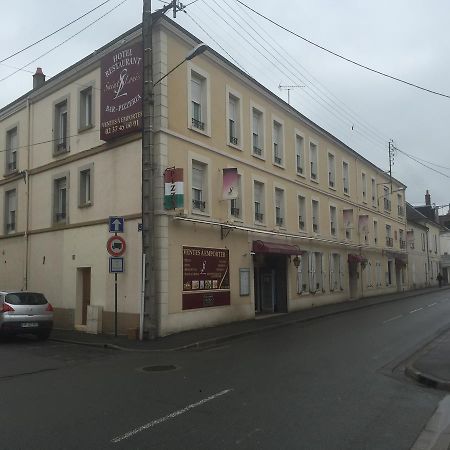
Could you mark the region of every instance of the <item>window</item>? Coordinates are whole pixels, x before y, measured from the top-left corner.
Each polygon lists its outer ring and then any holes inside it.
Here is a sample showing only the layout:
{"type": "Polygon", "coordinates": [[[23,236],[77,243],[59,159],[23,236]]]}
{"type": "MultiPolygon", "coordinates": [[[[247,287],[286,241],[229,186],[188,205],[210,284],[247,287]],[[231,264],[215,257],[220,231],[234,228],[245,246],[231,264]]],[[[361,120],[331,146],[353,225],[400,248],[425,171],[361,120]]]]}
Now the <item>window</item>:
{"type": "Polygon", "coordinates": [[[190,127],[195,130],[203,132],[206,132],[207,126],[206,127],[207,119],[207,78],[192,70],[191,69],[190,90],[191,88],[191,122],[190,127]]]}
{"type": "Polygon", "coordinates": [[[382,285],[382,280],[381,282],[382,276],[382,268],[381,263],[380,261],[376,261],[375,266],[376,285],[378,287],[382,285]]]}
{"type": "Polygon", "coordinates": [[[262,223],[264,222],[264,184],[258,181],[254,181],[254,206],[255,222],[262,223]]]}
{"type": "Polygon", "coordinates": [[[362,199],[364,203],[367,203],[367,178],[365,173],[363,173],[361,174],[362,192],[362,199]]]}
{"type": "Polygon", "coordinates": [[[89,166],[81,168],[79,171],[79,207],[84,207],[92,205],[92,182],[93,168],[93,164],[89,166]]]}
{"type": "Polygon", "coordinates": [[[337,235],[337,210],[335,206],[330,206],[330,232],[331,236],[336,237],[337,235]]]}
{"type": "Polygon", "coordinates": [[[391,211],[391,204],[389,188],[388,187],[384,187],[384,193],[383,197],[384,209],[386,211],[391,211]]]}
{"type": "Polygon", "coordinates": [[[423,233],[421,233],[421,241],[422,251],[425,251],[425,234],[423,233]]]}
{"type": "Polygon", "coordinates": [[[17,127],[9,130],[6,134],[6,173],[10,173],[17,170],[17,161],[18,139],[18,132],[17,127]]]}
{"type": "Polygon", "coordinates": [[[403,202],[403,198],[401,194],[397,194],[397,198],[398,212],[398,216],[404,216],[404,209],[403,202]]]}
{"type": "Polygon", "coordinates": [[[304,231],[305,231],[306,221],[306,201],[305,197],[299,195],[298,198],[298,207],[299,215],[298,220],[299,230],[304,231]]]}
{"type": "Polygon", "coordinates": [[[276,225],[281,227],[281,226],[285,225],[285,217],[284,196],[284,190],[277,188],[275,188],[275,221],[276,225]]]}
{"type": "Polygon", "coordinates": [[[343,289],[343,266],[341,262],[341,255],[337,253],[331,253],[330,258],[329,269],[330,281],[329,279],[330,285],[330,291],[335,291],[343,289]]]}
{"type": "Polygon", "coordinates": [[[328,183],[330,188],[335,188],[335,182],[336,184],[335,177],[335,157],[332,153],[328,153],[328,183]]]}
{"type": "Polygon", "coordinates": [[[312,228],[314,233],[319,233],[319,202],[316,200],[312,200],[312,228]]]}
{"type": "Polygon", "coordinates": [[[375,207],[377,206],[377,194],[376,185],[376,181],[373,177],[371,180],[372,190],[372,206],[375,207]]]}
{"type": "Polygon", "coordinates": [[[296,172],[299,176],[304,174],[304,138],[298,134],[296,134],[295,137],[295,143],[296,165],[296,172]]]}
{"type": "Polygon", "coordinates": [[[92,87],[88,87],[80,92],[79,108],[79,126],[80,130],[89,128],[93,126],[93,117],[92,110],[93,106],[92,87]]]}
{"type": "Polygon", "coordinates": [[[386,224],[385,231],[386,229],[386,246],[389,247],[393,247],[392,229],[392,227],[391,226],[386,224]]]}
{"type": "Polygon", "coordinates": [[[372,282],[372,265],[370,260],[369,260],[366,267],[365,272],[366,270],[367,283],[367,287],[373,287],[372,282]]]}
{"type": "Polygon", "coordinates": [[[353,209],[343,209],[343,221],[345,232],[345,237],[347,240],[351,240],[352,236],[353,220],[353,209]]]}
{"type": "Polygon", "coordinates": [[[68,198],[67,191],[67,177],[62,177],[60,178],[54,179],[54,208],[53,223],[58,224],[63,224],[68,222],[67,212],[68,212],[67,202],[68,198]]]}
{"type": "Polygon", "coordinates": [[[374,229],[374,244],[377,245],[378,241],[378,223],[375,219],[373,223],[374,229]]]}
{"type": "Polygon", "coordinates": [[[317,180],[318,178],[318,156],[317,145],[311,142],[310,143],[310,176],[312,180],[317,180]]]}
{"type": "Polygon", "coordinates": [[[349,167],[348,163],[344,161],[342,164],[343,185],[343,190],[344,194],[349,194],[349,167]]]}
{"type": "Polygon", "coordinates": [[[5,234],[16,232],[16,220],[17,200],[16,189],[13,189],[5,192],[5,234]]]}
{"type": "Polygon", "coordinates": [[[207,165],[203,163],[196,161],[192,161],[192,207],[193,211],[199,212],[204,212],[206,209],[206,200],[207,196],[206,189],[206,177],[207,165]]]}
{"type": "Polygon", "coordinates": [[[234,146],[240,145],[241,125],[240,98],[230,93],[228,93],[228,143],[234,146]]]}
{"type": "Polygon", "coordinates": [[[309,289],[309,256],[307,251],[300,256],[300,263],[297,269],[297,293],[301,294],[303,292],[307,292],[309,289]]]}
{"type": "Polygon", "coordinates": [[[406,249],[406,242],[404,232],[404,230],[400,229],[399,230],[399,243],[400,249],[406,249]]]}
{"type": "Polygon", "coordinates": [[[272,138],[273,136],[273,160],[274,164],[281,165],[283,164],[283,151],[284,153],[283,144],[283,129],[282,124],[274,120],[273,123],[272,138]]]}
{"type": "Polygon", "coordinates": [[[241,176],[242,175],[238,174],[238,196],[236,199],[232,199],[230,202],[230,215],[234,218],[238,219],[242,219],[242,193],[241,176]]]}
{"type": "Polygon", "coordinates": [[[318,252],[311,252],[310,257],[310,292],[317,292],[323,290],[323,274],[322,257],[322,253],[318,252]]]}
{"type": "Polygon", "coordinates": [[[253,107],[252,110],[252,145],[253,149],[252,151],[254,155],[263,157],[264,151],[264,129],[263,114],[264,113],[253,107]]]}
{"type": "Polygon", "coordinates": [[[437,235],[434,235],[434,252],[437,253],[437,235]]]}
{"type": "Polygon", "coordinates": [[[68,136],[68,104],[67,100],[65,100],[55,105],[55,122],[54,127],[55,149],[55,153],[63,153],[69,151],[68,136]]]}

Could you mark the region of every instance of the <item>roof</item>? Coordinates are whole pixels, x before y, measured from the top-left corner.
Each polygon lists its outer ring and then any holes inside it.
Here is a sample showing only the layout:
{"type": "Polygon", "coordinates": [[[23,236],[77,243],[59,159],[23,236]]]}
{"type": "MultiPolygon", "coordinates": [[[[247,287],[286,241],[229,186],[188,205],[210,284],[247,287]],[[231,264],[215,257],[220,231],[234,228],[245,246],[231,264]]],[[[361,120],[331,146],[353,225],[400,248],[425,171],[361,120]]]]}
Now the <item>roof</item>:
{"type": "MultiPolygon", "coordinates": [[[[325,136],[343,149],[350,153],[355,157],[363,161],[369,165],[380,174],[386,176],[386,172],[367,159],[326,130],[318,125],[285,101],[238,67],[219,53],[208,46],[207,51],[213,55],[235,71],[262,90],[270,97],[302,121],[311,127],[320,134],[325,136]]],[[[43,86],[29,91],[9,104],[0,109],[0,116],[5,111],[20,102],[29,98],[31,94],[36,94],[45,87],[58,80],[81,64],[89,62],[92,58],[92,63],[98,61],[101,54],[110,47],[137,31],[142,29],[142,24],[139,24],[93,52],[84,58],[73,64],[45,82],[43,86]]],[[[161,20],[165,22],[198,44],[200,44],[201,40],[172,20],[166,16],[162,16],[161,20]]],[[[405,188],[407,186],[395,178],[391,178],[395,183],[405,188]]],[[[158,12],[154,12],[155,19],[158,12]]]]}
{"type": "Polygon", "coordinates": [[[443,230],[448,230],[436,221],[431,219],[425,215],[420,211],[420,207],[415,207],[407,202],[406,203],[406,216],[408,222],[413,222],[417,224],[422,225],[426,222],[427,224],[431,224],[443,230]]]}

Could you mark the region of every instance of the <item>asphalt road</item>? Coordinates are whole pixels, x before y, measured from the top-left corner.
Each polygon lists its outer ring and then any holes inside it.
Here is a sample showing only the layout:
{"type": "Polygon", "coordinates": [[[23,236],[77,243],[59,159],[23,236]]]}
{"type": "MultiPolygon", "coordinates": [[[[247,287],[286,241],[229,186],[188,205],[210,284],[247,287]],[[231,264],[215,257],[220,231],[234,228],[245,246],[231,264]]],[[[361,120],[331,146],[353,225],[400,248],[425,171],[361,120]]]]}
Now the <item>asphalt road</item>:
{"type": "Polygon", "coordinates": [[[0,421],[1,425],[0,449],[196,449],[339,449],[409,450],[444,393],[417,385],[403,376],[401,369],[404,361],[450,324],[450,291],[443,291],[430,295],[415,297],[274,330],[234,341],[224,346],[196,351],[138,354],[50,342],[40,343],[25,338],[0,342],[0,421]],[[174,370],[150,372],[143,369],[154,365],[174,365],[174,370]]]}

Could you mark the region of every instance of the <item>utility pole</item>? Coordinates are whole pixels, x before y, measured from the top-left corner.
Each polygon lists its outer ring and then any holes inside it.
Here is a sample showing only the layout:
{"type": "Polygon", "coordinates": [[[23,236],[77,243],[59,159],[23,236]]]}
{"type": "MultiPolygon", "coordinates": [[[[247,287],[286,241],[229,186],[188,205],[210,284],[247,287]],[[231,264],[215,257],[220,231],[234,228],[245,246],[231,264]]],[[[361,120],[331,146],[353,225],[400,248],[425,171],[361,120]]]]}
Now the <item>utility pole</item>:
{"type": "Polygon", "coordinates": [[[285,90],[287,90],[288,96],[288,103],[290,106],[290,91],[295,88],[302,88],[306,86],[302,85],[281,85],[281,81],[278,87],[280,91],[285,90]]]}
{"type": "Polygon", "coordinates": [[[394,164],[395,148],[393,144],[393,140],[392,139],[388,142],[389,148],[389,169],[390,185],[390,189],[391,195],[393,191],[392,172],[392,167],[394,164]]]}
{"type": "Polygon", "coordinates": [[[143,42],[143,103],[142,108],[143,112],[142,135],[142,242],[144,286],[144,323],[145,337],[152,339],[157,337],[159,326],[159,313],[157,309],[155,290],[154,255],[154,244],[153,240],[154,232],[154,188],[153,184],[154,178],[153,131],[153,63],[152,30],[151,0],[143,0],[142,36],[143,42]]]}

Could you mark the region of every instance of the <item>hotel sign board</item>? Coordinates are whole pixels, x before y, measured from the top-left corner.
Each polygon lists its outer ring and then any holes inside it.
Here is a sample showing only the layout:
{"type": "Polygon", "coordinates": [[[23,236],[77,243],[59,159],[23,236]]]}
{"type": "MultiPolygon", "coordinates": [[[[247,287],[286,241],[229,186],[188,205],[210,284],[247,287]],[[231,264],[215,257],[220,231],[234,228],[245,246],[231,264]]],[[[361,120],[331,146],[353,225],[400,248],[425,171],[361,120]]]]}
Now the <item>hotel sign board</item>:
{"type": "Polygon", "coordinates": [[[140,131],[142,127],[142,88],[143,58],[142,43],[137,43],[132,45],[128,44],[117,49],[105,56],[101,62],[101,85],[100,138],[105,141],[109,141],[113,139],[133,132],[140,131]]]}
{"type": "Polygon", "coordinates": [[[182,305],[183,310],[226,305],[230,304],[229,249],[183,246],[183,282],[182,305]]]}

